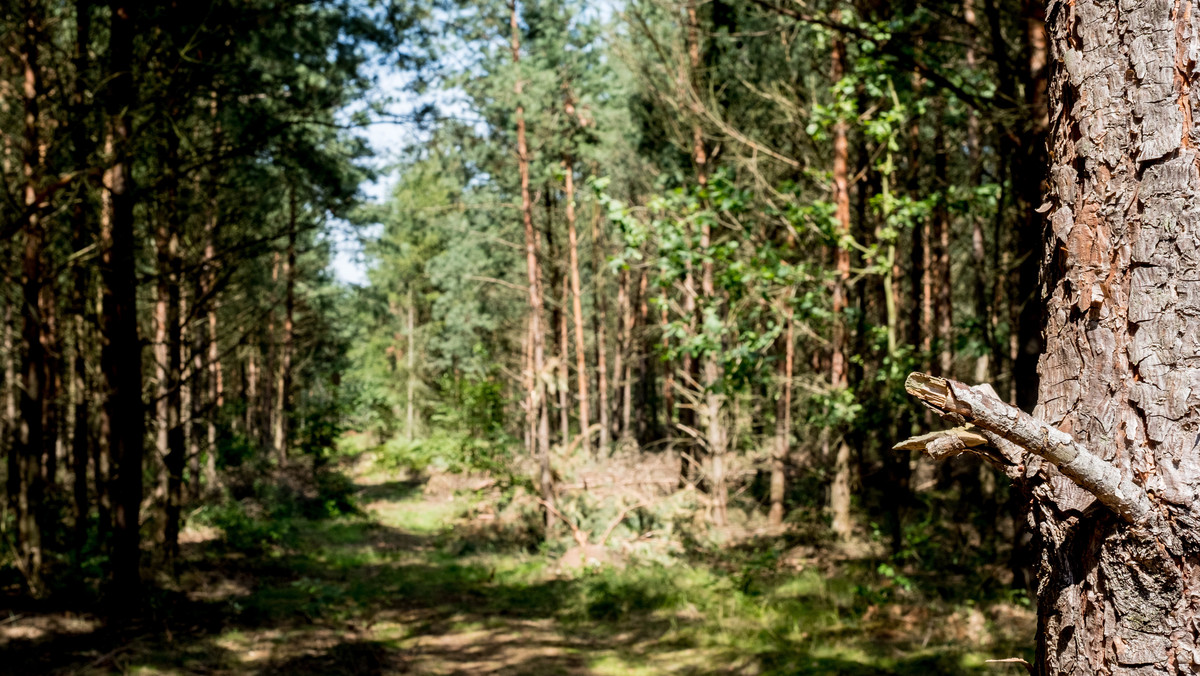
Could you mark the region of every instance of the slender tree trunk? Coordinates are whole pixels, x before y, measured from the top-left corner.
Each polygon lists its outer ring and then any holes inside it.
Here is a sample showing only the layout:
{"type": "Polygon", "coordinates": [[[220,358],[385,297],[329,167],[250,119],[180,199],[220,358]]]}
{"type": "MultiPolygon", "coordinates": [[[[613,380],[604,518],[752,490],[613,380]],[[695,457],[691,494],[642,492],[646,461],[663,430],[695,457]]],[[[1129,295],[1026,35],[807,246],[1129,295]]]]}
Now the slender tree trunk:
{"type": "Polygon", "coordinates": [[[109,54],[110,58],[107,106],[113,151],[111,162],[105,173],[104,182],[111,211],[110,219],[101,233],[101,274],[104,303],[101,325],[101,365],[106,393],[104,408],[114,475],[112,480],[115,525],[112,553],[110,598],[122,600],[123,612],[130,611],[140,592],[140,551],[139,514],[143,491],[142,466],[143,462],[144,404],[142,400],[142,356],[137,320],[136,240],[134,229],[134,189],[130,164],[134,92],[133,65],[134,7],[118,1],[109,2],[111,19],[109,54]]]}
{"type": "Polygon", "coordinates": [[[158,397],[159,427],[159,451],[162,456],[165,472],[165,498],[163,532],[164,553],[168,562],[174,562],[178,555],[178,539],[182,506],[183,475],[186,461],[186,452],[182,410],[181,377],[183,369],[183,341],[180,309],[181,293],[182,260],[179,252],[178,173],[178,138],[169,132],[164,181],[166,212],[161,218],[155,235],[158,252],[158,300],[156,312],[159,320],[159,393],[158,397]]]}
{"type": "Polygon", "coordinates": [[[624,444],[634,436],[631,428],[632,414],[632,384],[633,336],[636,320],[631,293],[631,272],[627,269],[623,269],[619,280],[618,299],[622,324],[622,331],[619,351],[615,364],[621,387],[621,399],[620,438],[624,444]]]}
{"type": "Polygon", "coordinates": [[[42,594],[42,523],[41,514],[44,485],[41,463],[44,450],[44,421],[46,358],[41,312],[45,308],[42,296],[43,272],[42,250],[45,244],[45,227],[42,221],[37,196],[43,170],[41,150],[40,110],[41,78],[38,49],[40,44],[41,16],[34,4],[26,2],[21,6],[24,20],[20,53],[23,72],[24,136],[23,156],[24,206],[21,293],[22,343],[20,413],[13,452],[17,459],[18,489],[15,511],[19,567],[33,596],[42,594]]]}
{"type": "MultiPolygon", "coordinates": [[[[713,502],[712,517],[715,526],[727,525],[727,488],[725,464],[725,455],[727,443],[724,415],[724,396],[719,390],[721,371],[716,352],[711,350],[702,355],[701,362],[704,434],[709,460],[708,473],[713,502]]],[[[699,246],[704,255],[702,262],[698,310],[701,315],[710,309],[714,309],[718,301],[715,290],[714,265],[708,252],[713,243],[710,220],[704,219],[701,224],[699,246]]],[[[692,157],[697,177],[697,184],[702,192],[708,187],[708,152],[705,146],[703,130],[700,121],[703,110],[703,102],[691,97],[694,120],[692,126],[692,157]]],[[[691,77],[693,81],[698,78],[701,64],[701,46],[696,2],[690,1],[687,6],[687,45],[691,77]]],[[[692,89],[698,97],[698,87],[693,85],[692,89]]]]}
{"type": "MultiPolygon", "coordinates": [[[[558,349],[559,357],[557,367],[557,388],[559,403],[560,431],[560,438],[564,452],[570,446],[570,408],[569,367],[570,356],[569,351],[569,334],[567,313],[560,311],[555,311],[555,318],[558,329],[558,349]]],[[[562,281],[562,301],[566,301],[570,293],[568,276],[563,276],[562,281]]]]}
{"type": "Polygon", "coordinates": [[[579,400],[579,421],[582,448],[585,454],[593,455],[589,429],[590,425],[589,373],[588,369],[582,305],[582,291],[576,222],[575,188],[574,179],[574,163],[572,157],[564,158],[566,202],[566,217],[568,229],[569,257],[572,309],[574,324],[578,396],[579,400]]]}
{"type": "Polygon", "coordinates": [[[289,194],[289,226],[282,270],[285,286],[285,300],[282,333],[279,349],[280,353],[276,385],[275,408],[273,419],[273,445],[278,460],[281,464],[287,461],[289,454],[292,408],[292,368],[294,345],[294,326],[296,263],[297,212],[298,206],[294,186],[289,194]]]}
{"type": "Polygon", "coordinates": [[[952,376],[953,360],[953,316],[950,255],[951,223],[946,202],[949,196],[948,160],[943,127],[943,115],[939,114],[934,144],[935,159],[934,163],[935,177],[938,188],[942,193],[934,210],[932,222],[933,267],[932,276],[935,288],[934,297],[934,328],[937,345],[936,372],[952,376]]]}
{"type": "MultiPolygon", "coordinates": [[[[550,455],[548,405],[546,401],[544,380],[545,354],[542,314],[543,309],[539,267],[537,234],[534,228],[529,183],[529,161],[523,101],[523,82],[518,71],[514,92],[518,101],[516,112],[518,163],[520,177],[529,297],[530,330],[533,358],[533,380],[530,396],[531,407],[538,417],[536,437],[540,469],[539,483],[542,498],[547,504],[544,510],[545,530],[548,536],[553,529],[554,517],[548,505],[553,504],[555,497],[550,455]]],[[[516,0],[511,0],[510,6],[511,48],[514,66],[520,63],[520,32],[519,15],[516,0]]]]}
{"type": "MultiPolygon", "coordinates": [[[[219,343],[219,320],[220,302],[216,290],[217,278],[216,245],[220,223],[220,204],[214,187],[207,203],[208,212],[205,225],[204,263],[201,283],[206,299],[203,316],[207,324],[207,333],[205,340],[208,371],[206,381],[206,401],[203,407],[206,412],[204,416],[206,437],[203,485],[207,491],[213,491],[218,487],[217,462],[217,422],[224,404],[224,376],[219,343]]],[[[219,116],[220,112],[218,94],[214,91],[212,95],[211,113],[214,123],[212,155],[216,158],[222,151],[223,131],[219,116]]],[[[247,410],[253,410],[253,399],[246,401],[247,410]]],[[[202,352],[198,351],[196,359],[200,361],[202,352]]]]}
{"type": "MultiPolygon", "coordinates": [[[[833,283],[832,306],[834,322],[831,349],[831,386],[835,391],[848,388],[848,377],[846,351],[848,344],[848,329],[846,325],[847,291],[850,274],[850,257],[848,248],[843,245],[834,249],[836,277],[833,283]]],[[[834,475],[830,493],[830,507],[833,531],[839,539],[846,540],[851,536],[853,526],[850,514],[851,450],[844,436],[839,440],[834,461],[834,475]]],[[[850,237],[850,200],[849,191],[847,123],[839,118],[833,126],[833,175],[836,218],[840,236],[850,237]]],[[[833,41],[831,75],[832,82],[839,82],[844,75],[845,45],[839,37],[833,41]]]]}
{"type": "Polygon", "coordinates": [[[598,445],[599,456],[606,456],[609,452],[611,430],[609,421],[610,413],[607,355],[607,289],[604,282],[605,248],[600,225],[601,213],[598,207],[594,211],[592,222],[593,276],[595,288],[596,307],[593,316],[593,329],[595,338],[597,369],[598,419],[600,427],[598,445]]]}
{"type": "MultiPolygon", "coordinates": [[[[663,437],[669,444],[674,440],[675,424],[675,405],[674,398],[675,382],[674,361],[665,361],[663,365],[663,386],[662,390],[663,404],[663,419],[664,423],[663,437]]],[[[670,348],[669,339],[667,332],[669,325],[668,305],[664,296],[660,310],[660,321],[661,347],[664,352],[668,352],[670,348]]]]}
{"type": "MultiPolygon", "coordinates": [[[[78,263],[72,269],[72,355],[71,384],[73,429],[71,436],[74,515],[73,545],[77,554],[81,554],[87,539],[87,522],[90,509],[87,479],[87,467],[90,454],[90,396],[85,353],[89,346],[87,301],[89,282],[88,267],[78,263]]],[[[91,34],[91,0],[75,0],[76,32],[73,59],[75,74],[71,98],[71,123],[73,158],[76,171],[85,171],[90,165],[94,146],[89,132],[91,117],[87,103],[85,74],[89,71],[91,34]]],[[[77,253],[90,245],[96,235],[91,195],[92,181],[82,181],[72,208],[72,247],[77,253]]]]}
{"type": "Polygon", "coordinates": [[[785,331],[783,337],[783,359],[780,360],[778,378],[780,391],[777,397],[775,425],[775,440],[771,461],[769,525],[776,527],[782,526],[784,514],[784,500],[786,488],[786,465],[791,449],[791,430],[792,386],[794,359],[794,324],[793,311],[789,301],[784,312],[785,331]]]}
{"type": "Polygon", "coordinates": [[[406,420],[406,438],[410,443],[415,439],[415,386],[416,382],[415,337],[415,299],[411,287],[407,295],[407,352],[406,356],[407,362],[406,420]]]}

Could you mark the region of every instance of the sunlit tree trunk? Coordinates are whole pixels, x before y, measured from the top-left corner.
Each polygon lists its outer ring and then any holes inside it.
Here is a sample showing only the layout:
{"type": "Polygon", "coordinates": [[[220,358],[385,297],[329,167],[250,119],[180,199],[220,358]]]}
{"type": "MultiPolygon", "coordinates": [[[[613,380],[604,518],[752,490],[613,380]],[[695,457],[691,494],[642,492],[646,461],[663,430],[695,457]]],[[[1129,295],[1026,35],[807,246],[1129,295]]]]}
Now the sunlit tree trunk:
{"type": "Polygon", "coordinates": [[[568,231],[569,257],[572,309],[576,358],[577,379],[577,389],[579,401],[579,423],[582,449],[587,455],[592,455],[592,446],[589,433],[590,419],[589,379],[582,304],[582,290],[576,221],[574,166],[573,159],[568,156],[564,159],[565,177],[566,216],[568,231]]]}
{"type": "Polygon", "coordinates": [[[773,526],[782,526],[784,514],[784,500],[786,488],[786,467],[791,448],[791,413],[793,389],[792,385],[795,347],[793,311],[789,299],[784,314],[785,329],[781,337],[783,358],[779,360],[777,375],[779,390],[776,403],[775,436],[771,459],[771,466],[768,523],[773,526]]]}
{"type": "MultiPolygon", "coordinates": [[[[529,160],[524,109],[521,101],[523,97],[523,84],[519,70],[514,90],[518,103],[516,110],[517,144],[527,269],[530,331],[532,350],[533,381],[530,393],[531,410],[538,416],[536,438],[540,469],[539,483],[542,499],[550,505],[554,502],[553,476],[551,470],[549,422],[544,382],[545,360],[544,334],[542,316],[543,309],[538,254],[538,239],[533,222],[529,180],[529,160]]],[[[520,61],[520,30],[519,15],[516,0],[510,2],[511,49],[514,66],[520,61]]],[[[544,512],[546,533],[550,534],[555,518],[547,506],[544,512]]]]}
{"type": "Polygon", "coordinates": [[[933,235],[930,240],[933,246],[932,267],[932,276],[934,287],[934,331],[936,335],[936,372],[948,375],[952,375],[953,359],[953,315],[950,254],[951,224],[947,205],[949,184],[947,151],[943,127],[945,121],[938,119],[934,143],[934,177],[937,184],[944,193],[939,199],[932,218],[933,235]]]}
{"type": "Polygon", "coordinates": [[[276,378],[275,409],[273,417],[273,446],[277,458],[281,463],[286,462],[289,456],[290,430],[292,411],[292,395],[294,335],[295,288],[296,276],[296,248],[298,208],[295,188],[291,186],[289,197],[289,222],[286,247],[283,259],[282,276],[285,284],[284,299],[284,313],[281,337],[279,347],[279,360],[276,378]]]}
{"type": "MultiPolygon", "coordinates": [[[[846,245],[842,244],[835,248],[835,274],[832,297],[833,327],[831,346],[831,386],[835,392],[848,387],[847,357],[848,333],[845,317],[850,269],[850,255],[846,245]]],[[[830,496],[830,507],[833,531],[839,539],[849,539],[853,526],[850,515],[851,449],[843,435],[837,442],[830,496]]],[[[849,192],[847,122],[839,117],[833,128],[833,179],[835,210],[839,236],[847,238],[850,234],[850,199],[849,192]]],[[[841,38],[834,38],[831,64],[831,80],[836,83],[844,76],[845,46],[841,38]]]]}
{"type": "Polygon", "coordinates": [[[594,212],[592,223],[593,274],[596,306],[593,316],[593,330],[595,338],[597,370],[598,414],[599,431],[598,448],[599,455],[604,456],[609,452],[611,430],[607,354],[607,291],[604,272],[605,265],[604,242],[600,226],[601,214],[598,206],[594,212]]]}

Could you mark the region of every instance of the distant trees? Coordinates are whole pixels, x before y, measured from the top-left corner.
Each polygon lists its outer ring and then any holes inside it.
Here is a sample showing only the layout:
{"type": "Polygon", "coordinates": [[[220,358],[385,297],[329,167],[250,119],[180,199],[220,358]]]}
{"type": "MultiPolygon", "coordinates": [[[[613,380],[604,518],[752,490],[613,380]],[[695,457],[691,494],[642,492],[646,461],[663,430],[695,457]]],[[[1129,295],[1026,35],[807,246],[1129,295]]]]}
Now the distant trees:
{"type": "Polygon", "coordinates": [[[353,6],[349,3],[143,3],[29,0],[5,5],[0,22],[8,47],[0,64],[0,169],[6,201],[2,269],[4,401],[6,489],[11,519],[0,526],[5,545],[0,564],[11,565],[34,596],[52,593],[80,579],[83,560],[105,560],[106,589],[114,598],[137,599],[145,565],[176,556],[184,505],[221,489],[220,468],[243,461],[228,452],[239,444],[266,442],[273,428],[276,448],[301,449],[309,402],[339,367],[335,361],[316,363],[304,356],[340,338],[320,316],[325,251],[320,228],[330,214],[343,214],[354,203],[365,147],[347,131],[341,110],[371,85],[363,69],[372,50],[393,50],[414,19],[398,5],[353,6]],[[277,307],[283,315],[277,330],[264,334],[261,316],[277,307]],[[270,278],[272,261],[283,256],[283,277],[270,278]],[[154,556],[142,546],[153,536],[154,556]],[[242,401],[255,412],[240,416],[242,401]]]}
{"type": "MultiPolygon", "coordinates": [[[[599,463],[612,452],[673,450],[682,458],[681,483],[702,489],[714,525],[745,518],[746,498],[760,503],[775,526],[796,506],[822,504],[839,538],[861,537],[868,518],[900,553],[917,509],[942,509],[914,498],[909,477],[920,468],[926,491],[932,470],[889,446],[926,422],[903,395],[903,376],[917,366],[959,377],[987,377],[1012,401],[1026,404],[1040,329],[1030,261],[1040,259],[1037,162],[1045,129],[1045,41],[1036,7],[1024,2],[946,3],[907,8],[839,3],[795,4],[638,1],[610,15],[561,2],[492,3],[451,15],[442,32],[454,36],[440,78],[469,117],[430,118],[429,141],[410,149],[378,249],[372,251],[374,285],[405,273],[390,294],[416,289],[422,392],[416,406],[427,428],[482,415],[475,430],[524,440],[545,488],[560,459],[595,444],[599,463]],[[469,412],[461,405],[466,391],[502,387],[504,403],[469,412]]],[[[1022,527],[1001,486],[973,467],[933,476],[936,486],[979,496],[987,550],[1013,552],[1022,527]]],[[[510,461],[480,434],[463,432],[460,442],[504,464],[510,461]]],[[[402,312],[389,326],[403,334],[402,312]]],[[[402,387],[386,395],[403,402],[402,387]]]]}

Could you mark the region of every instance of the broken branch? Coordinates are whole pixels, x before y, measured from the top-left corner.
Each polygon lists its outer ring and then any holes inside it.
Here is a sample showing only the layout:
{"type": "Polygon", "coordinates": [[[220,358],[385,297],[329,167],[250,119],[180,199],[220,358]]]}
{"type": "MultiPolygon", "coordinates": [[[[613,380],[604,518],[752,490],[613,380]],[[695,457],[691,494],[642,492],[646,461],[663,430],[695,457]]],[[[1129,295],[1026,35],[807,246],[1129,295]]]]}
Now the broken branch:
{"type": "Polygon", "coordinates": [[[1128,522],[1136,524],[1144,521],[1152,515],[1151,503],[1145,491],[1130,479],[1123,477],[1119,469],[1086,448],[1070,435],[1000,400],[982,386],[973,388],[962,383],[921,373],[912,373],[905,382],[906,391],[945,417],[964,421],[1045,459],[1057,467],[1061,473],[1082,487],[1128,522]]]}

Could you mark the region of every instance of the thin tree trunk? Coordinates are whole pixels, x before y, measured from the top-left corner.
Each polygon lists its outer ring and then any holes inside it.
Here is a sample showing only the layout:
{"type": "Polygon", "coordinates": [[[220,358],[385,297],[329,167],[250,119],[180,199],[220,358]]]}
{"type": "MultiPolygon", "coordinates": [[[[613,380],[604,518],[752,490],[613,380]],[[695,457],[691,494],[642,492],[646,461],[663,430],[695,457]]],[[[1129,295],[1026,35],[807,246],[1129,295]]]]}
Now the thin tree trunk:
{"type": "Polygon", "coordinates": [[[273,420],[273,445],[278,461],[282,464],[288,460],[290,440],[290,429],[292,410],[292,367],[294,344],[294,327],[297,219],[297,198],[293,186],[289,196],[289,225],[282,272],[285,285],[285,300],[282,333],[279,349],[280,354],[276,385],[275,408],[273,420]]]}
{"type": "MultiPolygon", "coordinates": [[[[836,391],[848,387],[846,352],[848,341],[845,313],[847,308],[847,290],[850,274],[850,255],[845,245],[835,248],[835,276],[832,296],[833,325],[831,352],[831,387],[836,391]]],[[[853,526],[850,515],[851,451],[844,435],[839,439],[834,464],[834,475],[830,493],[830,508],[832,516],[832,528],[838,539],[845,540],[851,536],[853,526]]],[[[850,233],[850,199],[849,192],[847,123],[839,118],[833,127],[833,175],[836,217],[840,236],[847,237],[850,233]]],[[[845,45],[839,37],[833,40],[831,75],[832,82],[839,82],[844,75],[845,45]]]]}
{"type": "Polygon", "coordinates": [[[632,414],[632,384],[633,336],[636,320],[631,292],[631,275],[629,269],[623,269],[621,274],[618,301],[622,322],[621,348],[616,361],[616,369],[620,379],[621,393],[621,427],[620,438],[624,444],[634,436],[631,428],[632,414]]]}
{"type": "Polygon", "coordinates": [[[113,150],[112,160],[105,173],[104,182],[110,203],[111,217],[101,234],[101,273],[104,302],[101,325],[101,364],[105,385],[105,415],[114,474],[113,481],[115,529],[112,550],[110,598],[122,600],[123,612],[129,611],[141,592],[139,514],[143,491],[142,467],[143,461],[144,403],[142,399],[141,349],[137,320],[136,242],[134,228],[134,194],[130,163],[134,94],[133,65],[134,7],[115,1],[109,3],[111,22],[109,37],[110,62],[107,107],[113,150]]]}
{"type": "Polygon", "coordinates": [[[576,222],[575,188],[574,179],[574,162],[569,156],[564,159],[565,172],[566,214],[568,230],[569,256],[572,308],[574,324],[578,396],[579,400],[579,423],[582,449],[586,455],[593,455],[589,431],[590,421],[589,374],[584,329],[582,303],[582,291],[576,222]]]}
{"type": "Polygon", "coordinates": [[[415,351],[415,301],[413,292],[410,287],[407,296],[407,356],[406,427],[406,438],[410,443],[415,439],[415,391],[416,377],[415,372],[416,368],[415,351]]]}
{"type": "MultiPolygon", "coordinates": [[[[530,329],[533,358],[533,381],[530,393],[531,407],[538,417],[536,437],[540,467],[539,484],[542,498],[547,504],[544,508],[545,531],[548,537],[553,529],[554,517],[549,505],[554,503],[554,490],[550,459],[549,424],[544,382],[545,354],[542,314],[542,299],[538,253],[538,241],[532,218],[532,204],[529,187],[529,159],[523,101],[523,83],[518,72],[514,92],[518,101],[516,112],[518,163],[520,178],[529,297],[530,329]]],[[[511,0],[510,5],[511,49],[514,66],[520,62],[520,25],[516,0],[511,0]]]]}
{"type": "Polygon", "coordinates": [[[605,261],[603,236],[600,227],[601,213],[598,207],[594,210],[592,222],[593,276],[595,288],[596,307],[593,316],[593,328],[595,339],[597,368],[598,420],[600,427],[598,445],[599,456],[607,456],[609,451],[611,431],[609,418],[610,412],[607,358],[607,289],[604,282],[604,273],[605,261]]]}
{"type": "Polygon", "coordinates": [[[942,194],[939,198],[932,219],[933,270],[931,276],[935,285],[934,302],[934,330],[936,334],[937,372],[948,376],[952,374],[954,354],[952,329],[953,321],[951,266],[949,253],[951,234],[951,224],[946,201],[949,196],[948,160],[943,127],[944,121],[939,109],[934,145],[935,158],[934,165],[936,183],[942,194]]]}
{"type": "MultiPolygon", "coordinates": [[[[560,432],[560,438],[563,450],[570,446],[570,421],[569,354],[569,334],[567,314],[557,309],[554,314],[558,331],[558,349],[559,357],[557,367],[557,390],[559,402],[560,432]]],[[[570,294],[568,277],[564,276],[562,280],[562,301],[566,301],[570,294]]]]}
{"type": "Polygon", "coordinates": [[[793,311],[789,300],[784,312],[785,329],[783,339],[783,358],[779,363],[779,385],[780,391],[777,400],[775,424],[775,440],[771,461],[769,525],[776,527],[782,525],[784,514],[784,500],[786,488],[786,465],[791,449],[791,427],[792,385],[794,361],[794,324],[793,311]]]}
{"type": "MultiPolygon", "coordinates": [[[[87,522],[90,509],[87,479],[87,468],[90,454],[90,402],[85,351],[89,345],[87,301],[89,279],[87,266],[77,263],[72,269],[72,288],[70,305],[72,310],[72,345],[71,393],[73,426],[71,441],[74,513],[73,546],[82,564],[82,550],[87,540],[87,522]]],[[[91,117],[86,98],[87,82],[84,75],[89,71],[91,34],[91,0],[75,0],[76,31],[73,58],[75,76],[71,98],[71,122],[73,161],[76,171],[84,171],[89,167],[94,146],[89,132],[91,117]]],[[[91,196],[92,180],[81,181],[72,210],[72,248],[78,253],[90,245],[95,235],[91,196]]]]}
{"type": "Polygon", "coordinates": [[[42,594],[42,521],[40,513],[44,489],[41,461],[44,449],[44,421],[46,354],[40,311],[45,309],[42,297],[43,271],[42,251],[45,235],[37,195],[42,173],[40,114],[41,78],[38,49],[40,41],[41,18],[32,4],[23,3],[24,19],[20,55],[23,72],[24,136],[23,156],[24,208],[21,293],[22,341],[20,412],[13,453],[16,457],[18,477],[16,508],[18,563],[33,596],[42,594]]]}
{"type": "Polygon", "coordinates": [[[186,461],[186,452],[182,411],[181,376],[183,369],[183,341],[180,309],[182,262],[179,251],[178,174],[178,138],[169,132],[166,163],[165,188],[166,214],[161,218],[156,233],[158,252],[158,309],[160,345],[159,350],[159,451],[162,455],[165,472],[165,500],[163,533],[164,553],[167,561],[173,563],[178,557],[178,539],[182,506],[183,475],[186,461]]]}

